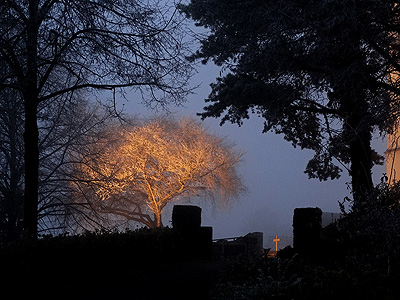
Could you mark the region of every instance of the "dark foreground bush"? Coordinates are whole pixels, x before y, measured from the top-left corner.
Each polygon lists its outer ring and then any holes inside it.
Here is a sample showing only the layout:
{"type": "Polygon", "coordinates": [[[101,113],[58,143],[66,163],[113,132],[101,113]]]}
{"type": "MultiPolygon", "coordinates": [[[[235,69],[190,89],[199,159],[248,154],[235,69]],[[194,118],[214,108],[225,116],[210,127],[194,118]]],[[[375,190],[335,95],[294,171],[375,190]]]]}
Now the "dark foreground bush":
{"type": "Polygon", "coordinates": [[[335,300],[358,299],[369,300],[391,300],[398,299],[399,292],[397,283],[400,279],[392,276],[384,275],[366,267],[362,272],[352,272],[340,266],[320,266],[303,259],[296,254],[291,258],[273,258],[251,265],[242,260],[234,262],[227,268],[225,276],[213,291],[213,300],[220,300],[335,300]]]}
{"type": "Polygon", "coordinates": [[[338,227],[326,227],[321,230],[316,243],[312,245],[303,244],[302,247],[284,249],[278,253],[278,257],[264,260],[253,265],[243,262],[236,262],[229,267],[225,277],[214,291],[214,300],[270,300],[335,300],[339,299],[390,300],[399,299],[400,291],[400,218],[400,183],[393,186],[379,185],[371,194],[366,196],[363,203],[345,215],[339,223],[338,227]]]}
{"type": "Polygon", "coordinates": [[[90,232],[77,236],[45,236],[37,240],[21,240],[1,249],[0,250],[0,267],[2,278],[0,296],[7,292],[15,298],[24,295],[35,295],[40,297],[53,295],[55,300],[71,297],[78,299],[84,296],[89,300],[91,295],[97,295],[94,299],[98,299],[98,295],[119,285],[129,286],[132,290],[139,288],[141,276],[148,277],[155,273],[159,265],[174,264],[193,258],[184,249],[181,237],[174,230],[167,228],[160,229],[143,229],[122,233],[90,232]]]}
{"type": "Polygon", "coordinates": [[[125,260],[125,263],[132,261],[136,263],[148,263],[148,259],[155,263],[161,260],[166,261],[181,258],[180,248],[182,247],[180,236],[169,228],[153,229],[142,228],[135,231],[128,231],[124,233],[114,232],[89,232],[79,235],[44,236],[36,240],[32,240],[26,239],[17,241],[12,244],[0,249],[0,263],[3,265],[15,260],[19,264],[27,264],[34,262],[44,264],[48,263],[53,260],[59,263],[65,262],[81,261],[106,262],[125,260]]]}

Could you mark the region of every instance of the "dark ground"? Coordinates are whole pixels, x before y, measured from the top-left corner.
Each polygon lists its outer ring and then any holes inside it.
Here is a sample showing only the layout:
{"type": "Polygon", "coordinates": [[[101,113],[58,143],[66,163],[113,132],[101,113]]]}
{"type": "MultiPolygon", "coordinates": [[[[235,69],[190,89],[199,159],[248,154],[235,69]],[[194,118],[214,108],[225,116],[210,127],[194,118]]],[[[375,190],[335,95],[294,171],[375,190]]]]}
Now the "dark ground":
{"type": "MultiPolygon", "coordinates": [[[[117,274],[102,274],[107,277],[112,276],[113,278],[109,281],[105,278],[99,278],[99,281],[93,284],[93,289],[87,290],[83,285],[85,299],[112,299],[159,300],[175,299],[178,300],[205,300],[210,299],[210,291],[218,281],[220,271],[223,265],[222,261],[205,260],[201,261],[194,261],[164,264],[151,266],[147,268],[133,269],[127,270],[123,273],[122,277],[117,274]]],[[[71,292],[76,288],[76,292],[69,296],[73,299],[79,296],[79,284],[71,282],[71,292]]]]}
{"type": "Polygon", "coordinates": [[[40,278],[36,277],[31,284],[27,284],[30,280],[26,278],[26,274],[20,278],[8,278],[13,283],[2,288],[9,296],[4,298],[0,295],[0,299],[27,299],[33,297],[40,299],[123,299],[146,300],[206,300],[211,299],[210,294],[211,289],[217,284],[224,262],[217,260],[193,260],[170,263],[153,264],[148,266],[133,267],[132,263],[113,267],[98,268],[94,270],[83,265],[72,272],[64,273],[55,265],[52,273],[46,270],[45,274],[51,275],[40,278]]]}

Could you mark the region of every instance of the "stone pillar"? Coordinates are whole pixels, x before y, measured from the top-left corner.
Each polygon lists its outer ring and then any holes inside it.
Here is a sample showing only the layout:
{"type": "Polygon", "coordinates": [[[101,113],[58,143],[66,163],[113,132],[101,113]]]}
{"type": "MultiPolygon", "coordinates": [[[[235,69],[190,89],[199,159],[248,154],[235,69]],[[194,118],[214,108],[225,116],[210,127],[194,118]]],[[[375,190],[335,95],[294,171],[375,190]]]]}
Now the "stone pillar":
{"type": "Polygon", "coordinates": [[[198,231],[201,225],[201,208],[197,206],[185,205],[176,205],[173,207],[172,220],[172,224],[173,228],[183,233],[188,234],[197,234],[198,231]]]}
{"type": "Polygon", "coordinates": [[[212,257],[212,233],[213,235],[212,227],[201,227],[201,208],[197,206],[185,205],[177,205],[173,206],[172,221],[173,228],[181,235],[186,246],[188,257],[191,257],[207,259],[212,257]]]}
{"type": "Polygon", "coordinates": [[[293,223],[293,243],[294,249],[298,251],[303,253],[312,252],[316,251],[320,244],[320,240],[322,217],[322,212],[320,208],[297,208],[294,210],[293,223]]]}

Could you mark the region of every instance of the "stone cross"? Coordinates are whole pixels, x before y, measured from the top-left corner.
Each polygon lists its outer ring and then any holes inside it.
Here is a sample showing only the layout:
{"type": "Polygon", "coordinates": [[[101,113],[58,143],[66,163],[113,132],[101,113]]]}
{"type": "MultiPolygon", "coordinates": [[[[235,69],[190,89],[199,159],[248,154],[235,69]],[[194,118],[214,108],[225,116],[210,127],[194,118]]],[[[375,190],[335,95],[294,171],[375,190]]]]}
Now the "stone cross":
{"type": "Polygon", "coordinates": [[[275,242],[276,246],[276,251],[278,251],[278,243],[280,240],[276,234],[276,238],[272,240],[275,242]]]}

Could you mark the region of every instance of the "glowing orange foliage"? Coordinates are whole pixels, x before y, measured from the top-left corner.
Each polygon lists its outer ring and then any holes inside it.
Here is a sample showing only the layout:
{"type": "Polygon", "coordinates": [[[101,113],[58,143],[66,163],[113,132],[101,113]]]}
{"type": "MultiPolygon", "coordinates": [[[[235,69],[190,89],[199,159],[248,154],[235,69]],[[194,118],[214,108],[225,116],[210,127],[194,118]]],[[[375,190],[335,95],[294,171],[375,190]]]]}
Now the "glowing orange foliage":
{"type": "Polygon", "coordinates": [[[87,155],[85,163],[81,165],[81,171],[86,183],[93,188],[97,201],[103,201],[103,209],[109,213],[114,213],[145,224],[151,227],[162,226],[161,219],[161,214],[164,208],[169,202],[184,198],[200,196],[206,199],[217,200],[221,204],[225,204],[232,198],[238,196],[244,189],[235,169],[242,155],[234,151],[232,145],[228,144],[221,138],[206,132],[204,128],[196,122],[190,119],[181,119],[177,121],[170,119],[157,119],[132,127],[118,127],[109,129],[108,135],[112,141],[100,147],[96,145],[92,155],[87,155]],[[154,214],[154,219],[145,213],[150,211],[154,214]]]}

